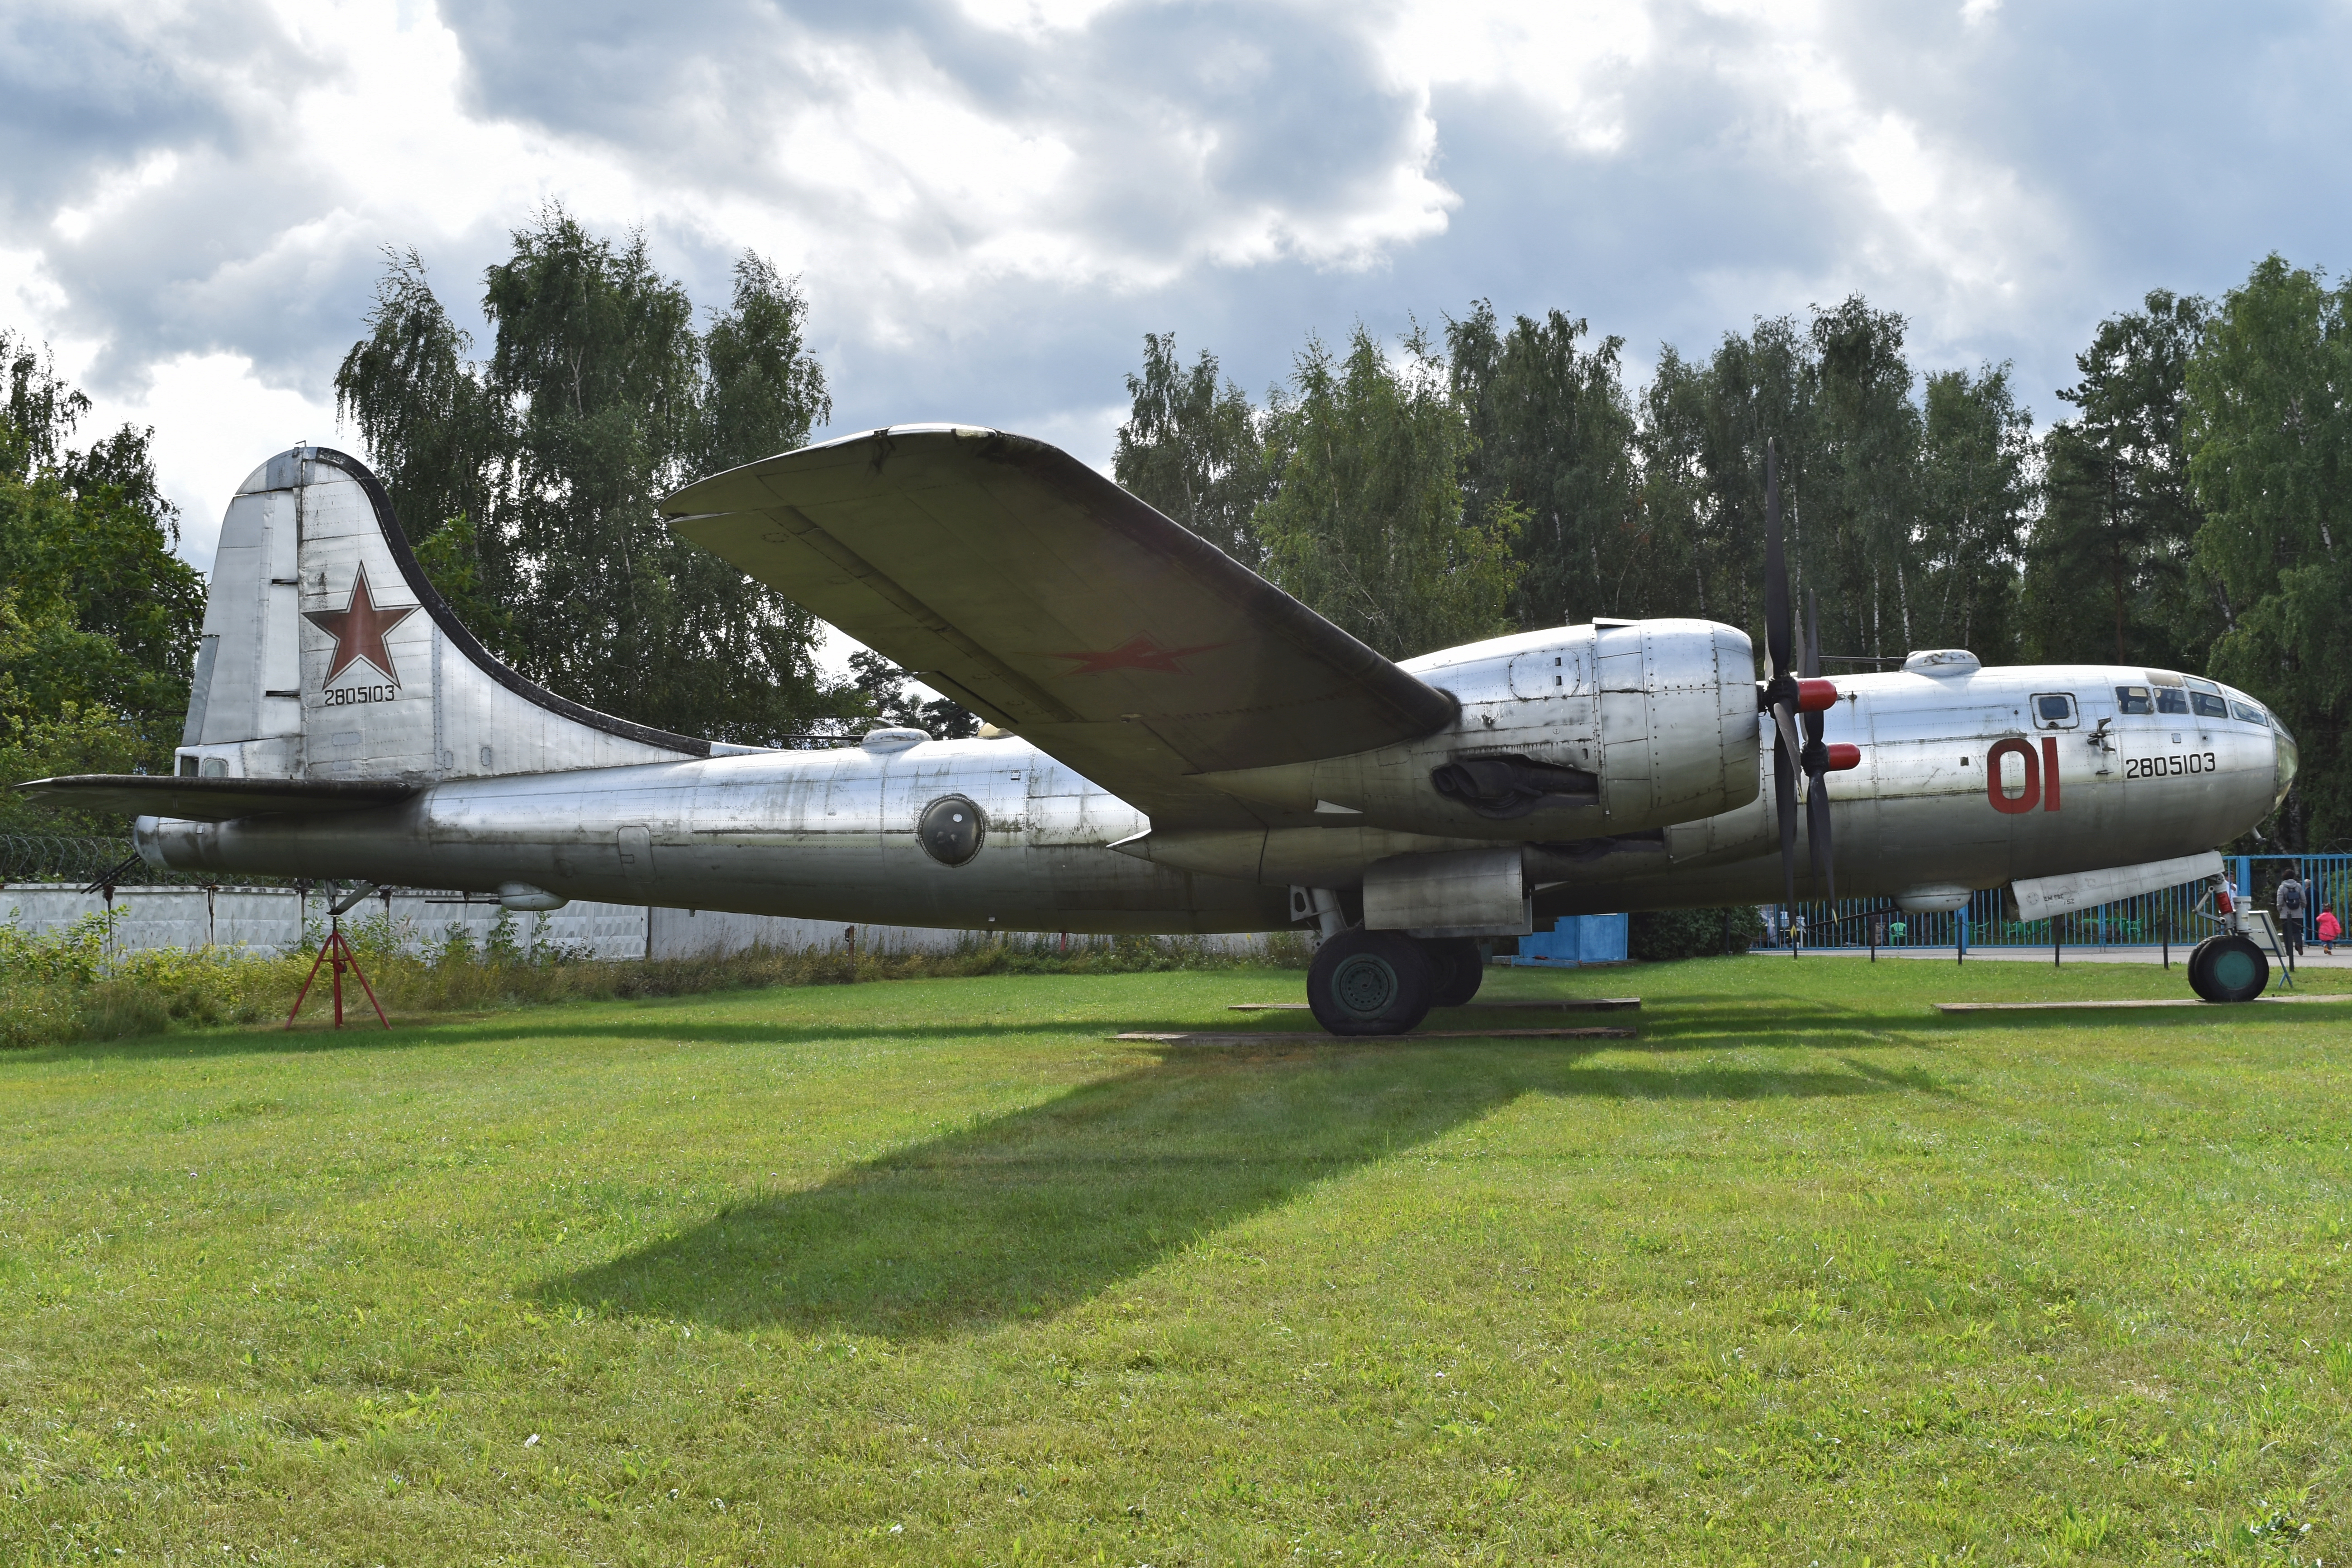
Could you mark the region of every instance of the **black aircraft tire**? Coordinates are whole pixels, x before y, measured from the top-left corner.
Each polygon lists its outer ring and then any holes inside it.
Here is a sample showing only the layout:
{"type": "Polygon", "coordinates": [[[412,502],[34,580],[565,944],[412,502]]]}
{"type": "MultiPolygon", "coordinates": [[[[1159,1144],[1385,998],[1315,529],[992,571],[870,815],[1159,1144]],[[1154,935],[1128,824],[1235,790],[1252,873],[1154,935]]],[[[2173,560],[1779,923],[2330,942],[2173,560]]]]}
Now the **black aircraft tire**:
{"type": "Polygon", "coordinates": [[[2200,998],[2204,997],[2209,982],[2206,978],[2206,962],[2210,956],[2213,944],[2222,939],[2220,934],[2200,940],[2192,949],[2184,965],[2191,988],[2200,998]]]}
{"type": "Polygon", "coordinates": [[[1464,937],[1456,938],[1418,939],[1433,970],[1432,1007],[1456,1007],[1467,1005],[1475,995],[1484,979],[1484,961],[1475,939],[1464,937]]]}
{"type": "Polygon", "coordinates": [[[2193,950],[2187,967],[2193,990],[2205,1001],[2214,1003],[2241,1003],[2252,1001],[2265,991],[2269,977],[2268,959],[2255,943],[2242,934],[2226,934],[2209,938],[2193,950]]]}
{"type": "Polygon", "coordinates": [[[1318,948],[1308,973],[1307,998],[1313,1016],[1328,1034],[1347,1036],[1394,1035],[1409,1032],[1423,1019],[1431,1005],[1433,979],[1429,959],[1420,944],[1403,933],[1357,929],[1326,941],[1318,948]]]}

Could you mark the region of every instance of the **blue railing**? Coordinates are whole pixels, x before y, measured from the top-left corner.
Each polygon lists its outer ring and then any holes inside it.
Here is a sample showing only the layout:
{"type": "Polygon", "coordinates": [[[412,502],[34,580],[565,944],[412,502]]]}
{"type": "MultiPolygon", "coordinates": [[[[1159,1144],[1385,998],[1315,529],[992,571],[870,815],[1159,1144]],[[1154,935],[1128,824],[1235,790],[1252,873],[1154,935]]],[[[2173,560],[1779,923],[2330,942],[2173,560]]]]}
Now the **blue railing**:
{"type": "MultiPolygon", "coordinates": [[[[1977,893],[1964,909],[1945,913],[1879,914],[1888,900],[1877,899],[1800,903],[1806,947],[1852,948],[1872,946],[1950,948],[2147,947],[2191,945],[2219,929],[2210,916],[2196,910],[2208,892],[2200,880],[2052,919],[2020,922],[2007,918],[2000,889],[1977,893]]],[[[2291,867],[2306,884],[2305,941],[2316,941],[2310,927],[2321,908],[2333,908],[2339,921],[2352,927],[2352,854],[2229,856],[2224,860],[2242,899],[2274,911],[2273,891],[2291,867]]]]}

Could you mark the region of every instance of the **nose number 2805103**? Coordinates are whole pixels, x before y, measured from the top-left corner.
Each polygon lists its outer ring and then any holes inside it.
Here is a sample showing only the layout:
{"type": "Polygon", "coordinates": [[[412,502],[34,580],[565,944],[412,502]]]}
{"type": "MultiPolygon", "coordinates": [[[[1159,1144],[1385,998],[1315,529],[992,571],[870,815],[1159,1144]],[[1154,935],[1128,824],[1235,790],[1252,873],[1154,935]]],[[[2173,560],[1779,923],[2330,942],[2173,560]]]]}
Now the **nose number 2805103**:
{"type": "Polygon", "coordinates": [[[2217,771],[2216,756],[2212,752],[2192,752],[2126,759],[2126,779],[2211,773],[2217,771]]]}

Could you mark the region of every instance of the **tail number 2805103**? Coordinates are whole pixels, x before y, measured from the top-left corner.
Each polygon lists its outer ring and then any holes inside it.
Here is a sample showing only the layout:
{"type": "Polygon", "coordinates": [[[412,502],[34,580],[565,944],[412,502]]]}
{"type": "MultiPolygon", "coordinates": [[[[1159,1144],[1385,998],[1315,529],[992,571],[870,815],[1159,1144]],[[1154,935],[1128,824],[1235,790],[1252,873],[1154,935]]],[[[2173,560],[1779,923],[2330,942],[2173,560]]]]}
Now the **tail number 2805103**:
{"type": "Polygon", "coordinates": [[[2126,779],[2211,773],[2217,771],[2216,756],[2212,752],[2191,752],[2126,759],[2126,779]]]}

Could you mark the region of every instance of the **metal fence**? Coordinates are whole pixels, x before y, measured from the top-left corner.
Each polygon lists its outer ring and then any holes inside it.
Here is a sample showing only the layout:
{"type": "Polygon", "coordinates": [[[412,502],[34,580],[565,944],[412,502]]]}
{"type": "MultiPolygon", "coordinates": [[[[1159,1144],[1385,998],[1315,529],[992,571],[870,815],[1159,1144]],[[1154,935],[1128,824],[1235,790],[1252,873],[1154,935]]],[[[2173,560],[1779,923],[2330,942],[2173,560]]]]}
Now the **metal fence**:
{"type": "MultiPolygon", "coordinates": [[[[1964,909],[1946,913],[1889,913],[1884,899],[1800,903],[1804,946],[1820,948],[1899,947],[1954,948],[2147,947],[2191,945],[2220,929],[2211,916],[2196,909],[2208,891],[2200,880],[2052,919],[2019,922],[2008,918],[2000,889],[1978,892],[1964,909]]],[[[2352,854],[2226,856],[2225,864],[2243,900],[2273,910],[2275,889],[2292,868],[2306,885],[2305,939],[2320,908],[2333,908],[2339,921],[2352,926],[2352,854]]]]}
{"type": "Polygon", "coordinates": [[[289,879],[239,873],[230,878],[215,873],[153,869],[138,856],[130,837],[28,834],[0,834],[0,887],[25,884],[70,884],[92,889],[121,887],[291,886],[289,879]]]}

